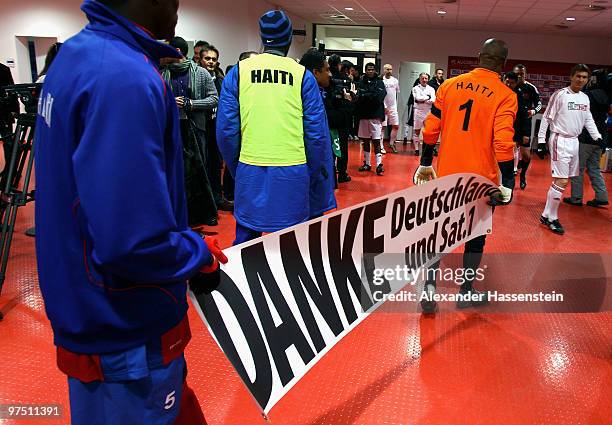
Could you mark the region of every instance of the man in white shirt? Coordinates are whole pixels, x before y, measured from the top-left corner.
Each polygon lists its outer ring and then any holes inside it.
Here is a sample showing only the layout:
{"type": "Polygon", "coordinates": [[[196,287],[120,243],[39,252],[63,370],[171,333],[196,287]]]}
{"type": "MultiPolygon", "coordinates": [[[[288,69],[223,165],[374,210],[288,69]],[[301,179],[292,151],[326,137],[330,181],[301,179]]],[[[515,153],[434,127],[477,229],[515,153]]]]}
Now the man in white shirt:
{"type": "Polygon", "coordinates": [[[553,182],[549,190],[545,209],[541,217],[540,221],[552,231],[563,236],[565,232],[558,219],[558,209],[569,178],[578,175],[579,165],[579,145],[578,136],[585,127],[593,139],[597,141],[602,138],[596,126],[590,111],[590,102],[588,96],[581,91],[589,79],[590,71],[586,65],[578,64],[572,68],[570,82],[570,86],[556,91],[551,97],[542,121],[538,135],[538,143],[545,143],[546,131],[550,127],[549,149],[551,153],[551,163],[553,182]]]}
{"type": "Polygon", "coordinates": [[[424,124],[425,119],[431,110],[431,108],[436,99],[435,91],[434,88],[428,85],[429,77],[427,73],[421,73],[419,77],[419,84],[412,88],[412,93],[414,100],[414,135],[413,140],[415,144],[415,151],[418,156],[420,145],[420,134],[424,124]]]}
{"type": "MultiPolygon", "coordinates": [[[[395,143],[397,139],[397,134],[399,130],[398,99],[400,88],[399,82],[393,75],[393,66],[387,63],[384,67],[384,75],[383,80],[387,93],[387,95],[384,101],[385,113],[386,118],[383,124],[384,127],[391,126],[392,128],[390,135],[390,145],[394,153],[398,153],[395,143]]],[[[384,146],[382,138],[381,141],[381,152],[384,153],[384,146]]],[[[386,127],[383,133],[386,134],[386,127]]]]}

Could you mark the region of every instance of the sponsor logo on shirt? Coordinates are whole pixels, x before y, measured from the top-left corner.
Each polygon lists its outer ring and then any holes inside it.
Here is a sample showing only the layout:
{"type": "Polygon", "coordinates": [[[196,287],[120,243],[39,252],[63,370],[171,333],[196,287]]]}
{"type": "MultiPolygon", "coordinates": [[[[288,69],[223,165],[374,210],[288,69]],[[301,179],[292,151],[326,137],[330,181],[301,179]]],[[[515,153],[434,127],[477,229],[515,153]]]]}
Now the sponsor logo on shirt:
{"type": "Polygon", "coordinates": [[[588,109],[588,105],[584,104],[581,104],[573,102],[569,102],[568,105],[568,110],[573,111],[587,111],[588,109]]]}
{"type": "Polygon", "coordinates": [[[38,104],[38,113],[44,120],[46,124],[50,129],[51,123],[52,111],[54,99],[51,94],[47,93],[46,97],[40,96],[38,104]]]}

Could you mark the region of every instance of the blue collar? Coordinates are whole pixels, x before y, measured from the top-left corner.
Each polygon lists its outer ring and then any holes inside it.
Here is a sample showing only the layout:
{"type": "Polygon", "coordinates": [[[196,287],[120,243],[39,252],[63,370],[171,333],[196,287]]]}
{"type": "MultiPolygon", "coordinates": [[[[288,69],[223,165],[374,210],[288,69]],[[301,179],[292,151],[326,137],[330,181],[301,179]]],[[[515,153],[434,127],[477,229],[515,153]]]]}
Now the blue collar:
{"type": "Polygon", "coordinates": [[[141,51],[156,63],[162,58],[169,57],[178,58],[182,57],[176,50],[169,46],[154,39],[143,29],[129,20],[113,11],[101,3],[95,0],[85,0],[81,7],[90,22],[86,28],[95,31],[105,32],[113,35],[119,38],[131,46],[141,51]]]}

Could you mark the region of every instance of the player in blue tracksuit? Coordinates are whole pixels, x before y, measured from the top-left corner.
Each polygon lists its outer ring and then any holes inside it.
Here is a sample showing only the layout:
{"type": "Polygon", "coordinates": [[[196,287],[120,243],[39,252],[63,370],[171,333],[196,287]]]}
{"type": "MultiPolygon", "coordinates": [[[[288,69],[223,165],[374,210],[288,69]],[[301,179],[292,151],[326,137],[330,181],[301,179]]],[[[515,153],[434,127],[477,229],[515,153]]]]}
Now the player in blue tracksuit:
{"type": "Polygon", "coordinates": [[[229,170],[235,178],[235,194],[236,244],[256,238],[263,232],[274,232],[308,220],[336,207],[333,191],[334,174],[325,111],[316,80],[312,74],[286,56],[291,42],[291,21],[282,11],[270,11],[260,18],[260,31],[264,48],[263,54],[242,61],[231,70],[224,80],[217,115],[217,143],[229,170]]]}
{"type": "Polygon", "coordinates": [[[36,196],[36,246],[40,286],[58,350],[58,367],[69,377],[72,424],[142,424],[205,423],[195,395],[185,384],[186,371],[183,351],[191,336],[187,319],[186,280],[197,276],[202,284],[224,257],[213,239],[204,239],[188,228],[178,111],[171,90],[166,86],[157,69],[161,58],[179,56],[174,49],[155,40],[173,37],[178,8],[174,0],[143,3],[137,0],[86,0],[81,8],[91,23],[65,44],[48,72],[40,99],[35,144],[37,185],[36,196]]]}

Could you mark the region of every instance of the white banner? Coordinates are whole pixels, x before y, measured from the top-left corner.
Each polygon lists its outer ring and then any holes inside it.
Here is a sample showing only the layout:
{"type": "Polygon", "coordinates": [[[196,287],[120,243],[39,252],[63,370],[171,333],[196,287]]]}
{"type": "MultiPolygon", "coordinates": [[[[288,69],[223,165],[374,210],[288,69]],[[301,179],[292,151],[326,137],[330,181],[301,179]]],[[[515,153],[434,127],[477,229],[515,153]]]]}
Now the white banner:
{"type": "Polygon", "coordinates": [[[472,238],[491,233],[491,209],[486,203],[488,191],[495,186],[488,180],[473,174],[458,174],[382,197],[263,237],[225,250],[229,262],[222,267],[220,284],[212,293],[191,294],[192,301],[213,336],[238,373],[264,413],[268,412],[329,350],[381,304],[374,301],[373,292],[395,293],[402,288],[372,282],[372,267],[378,253],[403,253],[411,264],[422,265],[432,259],[432,254],[450,252],[472,238]],[[363,253],[370,254],[364,265],[363,253]]]}

